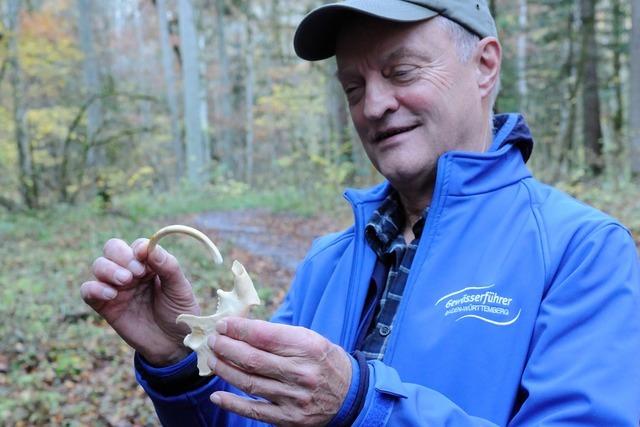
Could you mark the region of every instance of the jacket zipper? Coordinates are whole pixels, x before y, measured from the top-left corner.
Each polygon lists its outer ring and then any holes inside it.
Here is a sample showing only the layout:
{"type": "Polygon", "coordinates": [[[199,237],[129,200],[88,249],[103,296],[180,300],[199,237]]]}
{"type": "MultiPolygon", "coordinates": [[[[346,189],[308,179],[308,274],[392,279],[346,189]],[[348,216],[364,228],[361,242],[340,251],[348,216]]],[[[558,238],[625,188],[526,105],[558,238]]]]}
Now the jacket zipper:
{"type": "MultiPolygon", "coordinates": [[[[414,286],[416,279],[424,264],[423,260],[428,256],[428,251],[434,236],[429,233],[431,229],[437,221],[439,215],[442,208],[442,200],[443,189],[448,183],[449,153],[444,153],[438,161],[438,166],[431,207],[427,216],[422,233],[422,237],[412,264],[402,297],[395,316],[392,323],[392,331],[394,325],[401,322],[404,316],[407,303],[414,286]],[[421,268],[413,268],[419,265],[421,268]]],[[[391,364],[397,338],[397,334],[392,333],[382,360],[385,364],[391,364]]]]}

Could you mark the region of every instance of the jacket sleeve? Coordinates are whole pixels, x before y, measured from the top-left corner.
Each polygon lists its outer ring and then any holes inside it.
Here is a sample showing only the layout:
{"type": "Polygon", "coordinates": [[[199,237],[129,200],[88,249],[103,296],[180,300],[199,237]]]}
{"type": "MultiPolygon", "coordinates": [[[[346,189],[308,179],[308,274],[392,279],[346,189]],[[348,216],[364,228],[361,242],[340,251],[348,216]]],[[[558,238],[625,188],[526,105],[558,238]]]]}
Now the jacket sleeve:
{"type": "Polygon", "coordinates": [[[638,258],[634,242],[628,231],[618,224],[611,223],[599,227],[576,243],[568,246],[561,258],[551,285],[543,299],[533,333],[529,359],[522,376],[521,389],[526,397],[512,421],[513,426],[528,425],[638,426],[640,418],[640,364],[637,359],[640,352],[640,276],[638,258]]]}
{"type": "Polygon", "coordinates": [[[151,399],[162,426],[233,426],[244,427],[265,426],[266,424],[239,416],[235,414],[221,410],[210,401],[209,397],[213,392],[222,390],[245,396],[242,392],[217,377],[213,377],[210,381],[192,390],[174,395],[167,395],[157,390],[149,383],[165,380],[169,382],[176,375],[185,370],[193,368],[196,363],[196,353],[191,353],[188,357],[174,365],[168,367],[156,368],[146,362],[136,353],[136,379],[151,399]]]}
{"type": "MultiPolygon", "coordinates": [[[[197,370],[196,365],[196,354],[192,353],[187,357],[173,366],[158,368],[148,364],[136,353],[135,368],[136,379],[151,399],[162,426],[218,426],[251,427],[266,426],[267,424],[243,417],[236,414],[221,410],[210,401],[209,396],[216,391],[227,391],[248,398],[252,398],[245,393],[218,377],[214,377],[206,383],[192,390],[173,395],[164,394],[151,384],[171,384],[175,377],[185,376],[185,372],[197,370]]],[[[343,420],[347,418],[359,388],[359,367],[354,358],[350,357],[352,365],[352,381],[345,400],[342,407],[328,426],[337,426],[344,425],[343,420]]],[[[294,283],[278,310],[271,319],[272,323],[293,324],[294,318],[292,300],[295,295],[296,283],[301,280],[297,274],[294,283]]]]}
{"type": "MultiPolygon", "coordinates": [[[[601,228],[566,250],[549,288],[541,303],[533,334],[529,356],[524,367],[519,394],[509,426],[620,426],[637,427],[640,419],[640,364],[636,362],[640,349],[640,277],[638,259],[635,246],[627,231],[614,223],[601,228]]],[[[378,361],[368,362],[370,372],[365,404],[354,425],[365,426],[399,425],[426,426],[491,426],[491,421],[470,416],[439,392],[420,385],[403,383],[396,370],[378,361]]]]}
{"type": "MultiPolygon", "coordinates": [[[[266,426],[267,424],[240,416],[233,413],[221,410],[209,400],[210,395],[216,391],[227,391],[248,398],[252,398],[245,393],[227,383],[219,377],[214,377],[206,383],[192,390],[174,395],[167,395],[160,392],[150,384],[149,378],[156,382],[169,378],[184,371],[193,369],[197,363],[195,353],[191,353],[188,357],[174,365],[167,367],[157,368],[150,365],[143,360],[140,355],[136,354],[136,379],[151,399],[162,426],[226,426],[251,427],[266,426]]],[[[346,418],[353,404],[359,388],[359,370],[358,363],[351,356],[352,370],[352,381],[342,407],[328,426],[338,426],[345,425],[342,421],[346,418]]]]}

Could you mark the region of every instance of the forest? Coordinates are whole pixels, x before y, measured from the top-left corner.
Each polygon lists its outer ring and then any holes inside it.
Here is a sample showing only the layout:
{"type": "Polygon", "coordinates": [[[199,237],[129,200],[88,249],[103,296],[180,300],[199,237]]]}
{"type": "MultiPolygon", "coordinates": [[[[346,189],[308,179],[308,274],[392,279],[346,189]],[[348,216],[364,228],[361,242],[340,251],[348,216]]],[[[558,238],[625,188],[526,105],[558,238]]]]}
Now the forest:
{"type": "MultiPolygon", "coordinates": [[[[0,0],[0,320],[0,425],[156,425],[152,407],[133,378],[131,351],[82,303],[78,290],[107,239],[116,236],[130,241],[170,223],[207,224],[202,213],[228,212],[224,220],[247,221],[210,229],[224,249],[254,268],[266,305],[253,314],[266,319],[282,297],[294,267],[279,268],[279,261],[263,252],[291,250],[301,257],[313,237],[349,223],[349,212],[340,196],[344,188],[373,185],[382,179],[368,161],[352,127],[344,94],[334,77],[335,61],[305,62],[295,56],[291,42],[297,22],[321,0],[0,0]],[[229,229],[253,225],[272,242],[239,247],[229,229]],[[311,231],[298,235],[286,226],[311,231]]],[[[529,166],[537,177],[620,219],[639,239],[640,235],[640,0],[491,0],[490,5],[498,26],[503,52],[501,88],[495,111],[523,113],[537,140],[529,166]]],[[[211,289],[212,265],[190,242],[174,244],[201,297],[211,289]]],[[[227,272],[214,272],[213,278],[227,284],[227,272]]],[[[204,308],[216,307],[206,300],[204,308]]]]}

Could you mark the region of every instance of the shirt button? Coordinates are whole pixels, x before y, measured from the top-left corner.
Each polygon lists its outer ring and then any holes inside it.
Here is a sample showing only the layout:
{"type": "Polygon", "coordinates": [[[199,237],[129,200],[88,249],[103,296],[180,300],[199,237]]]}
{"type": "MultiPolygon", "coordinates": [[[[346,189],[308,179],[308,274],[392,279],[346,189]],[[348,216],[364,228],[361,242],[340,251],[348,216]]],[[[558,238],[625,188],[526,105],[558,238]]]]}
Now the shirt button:
{"type": "Polygon", "coordinates": [[[387,336],[390,334],[391,330],[388,326],[384,325],[381,325],[379,329],[379,334],[382,336],[387,336]]]}

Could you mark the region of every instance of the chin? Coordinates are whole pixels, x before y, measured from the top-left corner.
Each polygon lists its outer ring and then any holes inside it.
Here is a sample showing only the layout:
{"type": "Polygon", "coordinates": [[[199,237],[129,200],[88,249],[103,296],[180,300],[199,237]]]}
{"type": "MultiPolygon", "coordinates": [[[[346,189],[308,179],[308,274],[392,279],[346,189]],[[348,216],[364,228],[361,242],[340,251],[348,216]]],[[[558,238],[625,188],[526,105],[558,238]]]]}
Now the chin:
{"type": "Polygon", "coordinates": [[[398,165],[395,167],[388,166],[382,169],[378,169],[383,176],[395,186],[402,184],[403,186],[410,185],[419,185],[427,181],[434,180],[436,165],[432,162],[428,164],[416,165],[398,165]]]}

